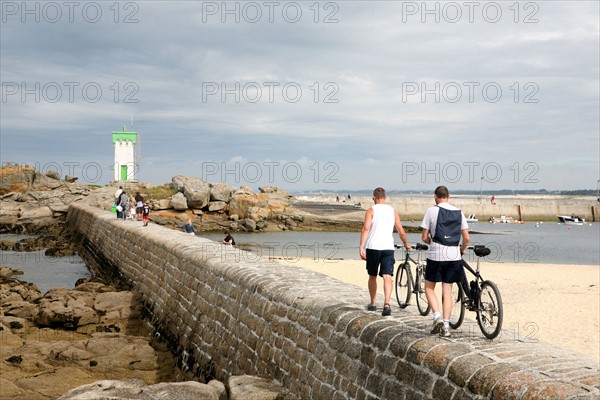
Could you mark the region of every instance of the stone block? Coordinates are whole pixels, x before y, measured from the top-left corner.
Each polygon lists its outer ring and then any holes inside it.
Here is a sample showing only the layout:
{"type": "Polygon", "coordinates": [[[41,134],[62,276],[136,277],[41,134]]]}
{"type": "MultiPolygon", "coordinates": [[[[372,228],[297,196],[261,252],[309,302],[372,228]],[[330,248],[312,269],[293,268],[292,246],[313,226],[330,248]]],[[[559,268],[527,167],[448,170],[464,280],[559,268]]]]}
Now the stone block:
{"type": "Polygon", "coordinates": [[[424,365],[440,376],[444,376],[448,365],[455,359],[466,354],[470,353],[473,349],[469,346],[465,344],[449,343],[451,344],[443,344],[435,347],[425,356],[424,365]]]}
{"type": "Polygon", "coordinates": [[[460,357],[450,364],[448,371],[448,378],[455,384],[461,387],[465,387],[467,382],[475,372],[484,366],[493,362],[490,358],[479,354],[473,354],[460,357]]]}
{"type": "Polygon", "coordinates": [[[425,358],[428,352],[434,347],[440,344],[440,340],[439,337],[431,336],[430,337],[421,339],[413,343],[408,350],[406,355],[406,359],[416,364],[421,364],[425,358]]]}
{"type": "Polygon", "coordinates": [[[475,373],[469,380],[467,384],[467,388],[474,393],[478,394],[485,397],[488,397],[494,385],[513,373],[518,371],[522,368],[516,365],[507,363],[492,363],[484,366],[475,372],[475,373]]]}
{"type": "Polygon", "coordinates": [[[451,400],[453,397],[455,391],[455,387],[451,384],[442,379],[435,380],[434,386],[432,392],[432,396],[434,399],[445,400],[451,400]]]}

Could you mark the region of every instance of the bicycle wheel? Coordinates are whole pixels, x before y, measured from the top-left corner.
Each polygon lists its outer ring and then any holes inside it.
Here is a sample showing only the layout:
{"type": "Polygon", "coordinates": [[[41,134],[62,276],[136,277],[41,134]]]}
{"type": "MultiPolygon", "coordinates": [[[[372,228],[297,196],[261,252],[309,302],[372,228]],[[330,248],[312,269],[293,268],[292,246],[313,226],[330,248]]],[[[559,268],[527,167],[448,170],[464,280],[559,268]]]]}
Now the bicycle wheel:
{"type": "Polygon", "coordinates": [[[453,304],[451,316],[449,323],[449,326],[453,329],[458,329],[462,325],[464,318],[466,305],[463,301],[464,295],[464,290],[459,282],[452,283],[452,302],[453,304]]]}
{"type": "Polygon", "coordinates": [[[412,289],[409,265],[407,263],[403,263],[398,266],[396,273],[395,284],[396,282],[395,292],[398,304],[400,308],[405,308],[410,304],[411,291],[412,289]]]}
{"type": "Polygon", "coordinates": [[[430,306],[427,299],[425,292],[424,265],[421,268],[417,267],[417,274],[415,282],[415,290],[417,307],[421,315],[424,316],[428,315],[430,311],[430,306]]]}
{"type": "Polygon", "coordinates": [[[497,337],[501,330],[503,319],[503,307],[500,293],[495,283],[485,280],[487,281],[482,281],[477,310],[477,321],[484,336],[489,339],[497,337]]]}

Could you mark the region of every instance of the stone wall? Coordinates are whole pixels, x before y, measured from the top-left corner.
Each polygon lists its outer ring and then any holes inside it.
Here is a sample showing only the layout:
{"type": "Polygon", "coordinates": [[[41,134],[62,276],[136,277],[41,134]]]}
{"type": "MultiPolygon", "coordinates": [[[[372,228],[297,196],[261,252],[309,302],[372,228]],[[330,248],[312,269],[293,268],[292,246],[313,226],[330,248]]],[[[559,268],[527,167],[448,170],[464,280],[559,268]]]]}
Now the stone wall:
{"type": "Polygon", "coordinates": [[[142,295],[152,314],[153,323],[176,344],[176,352],[184,366],[194,377],[212,375],[221,380],[240,374],[267,375],[279,380],[295,399],[480,399],[489,397],[502,399],[597,398],[600,394],[600,377],[598,363],[583,356],[543,343],[532,343],[505,333],[493,341],[484,339],[476,324],[468,322],[449,339],[428,335],[430,320],[419,316],[413,306],[401,311],[396,306],[391,317],[365,311],[368,295],[365,289],[342,283],[318,273],[270,260],[266,255],[229,250],[217,243],[154,225],[144,227],[138,222],[116,220],[114,214],[79,204],[72,204],[68,213],[68,224],[80,234],[85,248],[83,256],[100,261],[97,265],[118,270],[117,274],[142,295]]]}
{"type": "MultiPolygon", "coordinates": [[[[551,220],[558,221],[556,215],[577,215],[591,222],[600,220],[600,204],[594,196],[586,199],[565,197],[555,198],[519,198],[513,197],[509,198],[501,197],[497,198],[495,205],[491,204],[489,196],[481,200],[471,197],[462,197],[458,195],[450,198],[450,202],[463,211],[465,215],[474,214],[482,221],[486,221],[493,217],[498,217],[502,215],[509,216],[515,219],[522,219],[527,221],[544,220],[551,220]]],[[[391,197],[388,203],[393,205],[398,211],[403,221],[410,218],[421,219],[426,209],[434,205],[433,194],[431,198],[401,197],[391,197]]],[[[362,204],[372,204],[370,200],[362,204]]]]}

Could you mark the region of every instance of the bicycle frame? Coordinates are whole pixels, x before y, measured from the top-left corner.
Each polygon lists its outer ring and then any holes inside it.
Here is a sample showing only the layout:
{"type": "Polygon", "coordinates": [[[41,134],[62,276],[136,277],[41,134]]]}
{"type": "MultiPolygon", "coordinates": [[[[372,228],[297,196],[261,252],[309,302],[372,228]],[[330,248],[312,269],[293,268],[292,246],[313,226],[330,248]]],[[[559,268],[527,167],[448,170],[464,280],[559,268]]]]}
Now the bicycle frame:
{"type": "MultiPolygon", "coordinates": [[[[463,293],[469,300],[467,306],[470,311],[474,311],[477,309],[477,305],[471,295],[471,289],[467,275],[463,273],[463,278],[460,283],[463,289],[463,293]]],[[[475,278],[476,283],[478,292],[481,288],[481,283],[483,280],[480,273],[479,256],[477,262],[477,266],[475,270],[463,259],[462,262],[463,268],[469,271],[475,278]]]]}
{"type": "MultiPolygon", "coordinates": [[[[500,292],[496,285],[492,281],[484,280],[480,273],[480,258],[489,255],[490,250],[482,246],[468,247],[473,250],[477,256],[477,266],[474,270],[463,258],[462,262],[463,270],[463,275],[458,286],[460,296],[453,303],[459,305],[458,314],[455,319],[451,319],[450,328],[457,329],[463,322],[465,307],[470,311],[476,312],[478,325],[486,338],[491,339],[497,337],[501,330],[503,317],[503,311],[502,300],[500,292]],[[476,279],[469,283],[465,270],[469,271],[476,279]]],[[[455,314],[451,317],[455,318],[455,314]]]]}
{"type": "MultiPolygon", "coordinates": [[[[417,306],[421,315],[427,315],[430,310],[428,302],[424,293],[424,276],[425,268],[421,251],[427,250],[428,246],[421,244],[417,244],[413,250],[418,252],[416,259],[411,256],[411,250],[407,248],[404,260],[399,263],[397,268],[395,280],[396,298],[401,309],[410,305],[412,295],[415,294],[417,306]],[[415,267],[415,274],[412,273],[411,262],[415,267]]],[[[395,248],[402,248],[396,245],[395,248]]]]}

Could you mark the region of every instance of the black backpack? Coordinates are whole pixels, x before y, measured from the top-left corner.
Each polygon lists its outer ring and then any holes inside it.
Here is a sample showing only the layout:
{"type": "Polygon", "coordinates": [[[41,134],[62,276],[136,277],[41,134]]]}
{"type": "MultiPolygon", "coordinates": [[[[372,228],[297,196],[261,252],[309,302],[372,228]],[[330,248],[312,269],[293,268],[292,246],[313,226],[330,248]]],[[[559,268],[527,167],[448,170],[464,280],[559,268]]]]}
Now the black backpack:
{"type": "Polygon", "coordinates": [[[448,246],[458,246],[460,241],[461,235],[462,217],[461,210],[449,210],[438,206],[439,210],[434,238],[432,238],[433,242],[448,246]]]}

